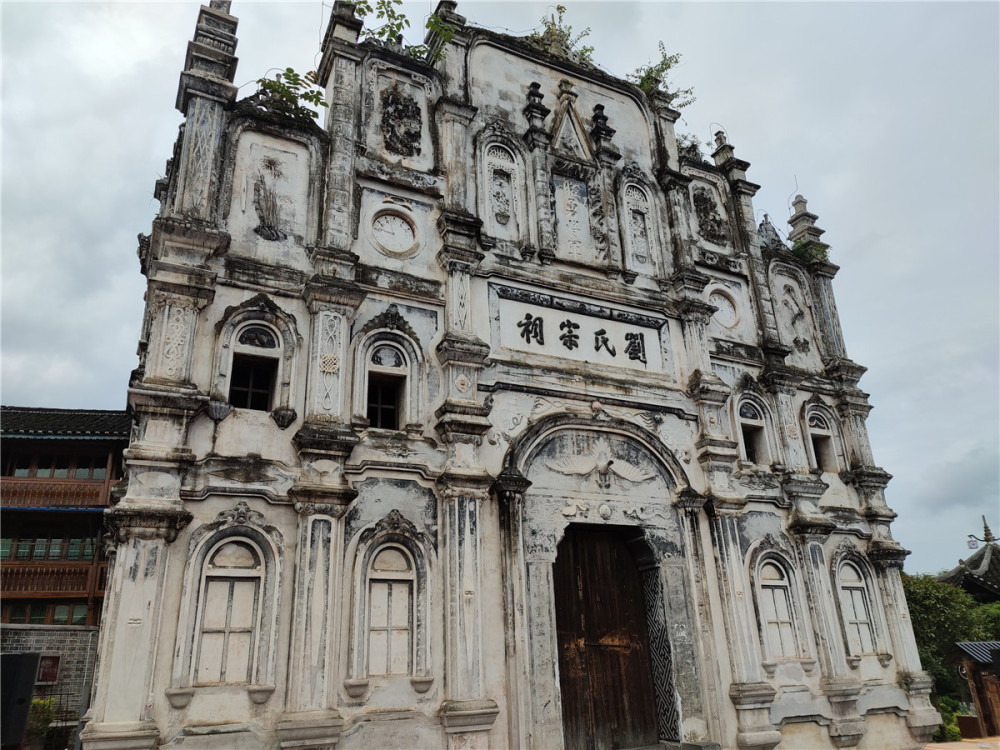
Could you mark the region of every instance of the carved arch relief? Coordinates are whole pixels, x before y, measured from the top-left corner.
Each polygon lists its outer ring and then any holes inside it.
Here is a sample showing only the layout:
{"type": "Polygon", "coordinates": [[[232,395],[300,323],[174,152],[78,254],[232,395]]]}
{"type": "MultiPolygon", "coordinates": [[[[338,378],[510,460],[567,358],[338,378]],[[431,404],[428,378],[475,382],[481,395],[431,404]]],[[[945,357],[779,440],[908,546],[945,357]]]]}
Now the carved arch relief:
{"type": "Polygon", "coordinates": [[[266,257],[276,252],[273,247],[290,239],[301,244],[307,242],[310,235],[309,222],[311,163],[309,149],[304,145],[255,131],[245,130],[240,134],[236,150],[227,228],[234,240],[233,248],[250,247],[255,256],[266,257]]]}
{"type": "Polygon", "coordinates": [[[820,338],[813,314],[813,298],[808,285],[797,270],[783,263],[774,263],[771,268],[770,279],[775,308],[775,317],[777,322],[781,343],[790,348],[791,352],[786,358],[786,363],[794,367],[811,371],[818,371],[823,368],[820,338]]]}
{"type": "MultiPolygon", "coordinates": [[[[696,674],[674,672],[673,664],[695,655],[675,651],[672,644],[693,628],[693,614],[686,603],[692,600],[684,577],[664,575],[662,565],[682,557],[685,544],[678,513],[671,500],[687,483],[679,464],[654,436],[635,426],[617,422],[588,425],[565,414],[546,418],[532,427],[511,447],[506,461],[508,474],[523,476],[530,485],[524,492],[520,511],[523,525],[522,546],[517,556],[527,588],[525,644],[532,665],[557,665],[558,640],[553,612],[552,576],[558,547],[570,524],[605,525],[628,532],[636,545],[649,633],[658,725],[661,739],[679,740],[681,710],[677,684],[683,684],[681,694],[698,695],[696,674]]],[[[562,726],[559,678],[546,672],[536,674],[531,717],[541,742],[556,741],[547,737],[545,726],[562,726]]]]}
{"type": "Polygon", "coordinates": [[[692,180],[689,189],[690,204],[692,208],[694,225],[699,237],[703,240],[717,246],[724,247],[732,245],[732,232],[726,205],[724,188],[706,175],[701,178],[692,180]]]}
{"type": "Polygon", "coordinates": [[[231,509],[221,512],[214,521],[196,528],[191,535],[178,615],[177,636],[171,681],[167,694],[173,708],[185,707],[199,688],[244,685],[253,703],[264,703],[275,690],[275,665],[279,622],[283,540],[279,531],[266,523],[265,517],[241,501],[231,509]]]}
{"type": "Polygon", "coordinates": [[[431,579],[434,563],[433,549],[426,535],[397,510],[392,510],[387,516],[360,532],[347,551],[354,561],[348,572],[348,590],[352,591],[350,611],[351,646],[344,688],[352,698],[364,696],[373,680],[386,684],[398,678],[406,678],[416,693],[426,693],[433,681],[430,654],[431,622],[431,579]]]}
{"type": "Polygon", "coordinates": [[[480,214],[484,219],[486,233],[492,237],[514,243],[526,243],[530,241],[528,234],[528,203],[525,185],[525,170],[519,152],[500,140],[496,134],[485,141],[481,156],[483,167],[480,172],[482,182],[480,188],[480,214]]]}

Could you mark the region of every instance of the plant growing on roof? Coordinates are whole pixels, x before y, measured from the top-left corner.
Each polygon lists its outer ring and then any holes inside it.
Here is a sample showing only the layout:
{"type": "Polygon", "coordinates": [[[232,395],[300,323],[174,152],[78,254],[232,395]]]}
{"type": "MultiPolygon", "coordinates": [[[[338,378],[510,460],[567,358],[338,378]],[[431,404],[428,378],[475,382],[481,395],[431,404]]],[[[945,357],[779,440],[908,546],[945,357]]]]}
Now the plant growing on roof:
{"type": "Polygon", "coordinates": [[[582,40],[588,36],[592,30],[588,27],[574,37],[572,27],[565,22],[564,17],[566,10],[565,5],[557,5],[554,14],[550,17],[542,17],[540,21],[543,27],[541,31],[533,31],[526,39],[535,46],[549,53],[563,57],[568,57],[582,63],[591,63],[593,59],[594,46],[581,45],[582,40]]]}
{"type": "Polygon", "coordinates": [[[658,93],[666,97],[668,105],[676,110],[688,106],[696,101],[692,87],[684,88],[673,88],[668,81],[671,70],[677,66],[681,58],[681,53],[667,54],[664,43],[660,41],[658,45],[661,59],[655,63],[650,63],[639,67],[633,72],[626,75],[626,79],[635,84],[648,95],[658,93]]]}
{"type": "MultiPolygon", "coordinates": [[[[376,42],[385,46],[397,46],[402,48],[402,39],[404,30],[410,27],[410,20],[399,10],[403,0],[373,0],[355,0],[354,5],[355,11],[360,18],[367,18],[374,13],[375,18],[383,22],[378,26],[363,29],[362,40],[376,42]]],[[[453,36],[456,30],[454,26],[448,23],[436,13],[431,13],[425,25],[425,29],[440,42],[432,48],[425,44],[407,46],[404,51],[414,57],[426,59],[432,63],[442,59],[447,44],[453,36]]]]}
{"type": "Polygon", "coordinates": [[[302,76],[289,67],[271,77],[258,79],[258,95],[267,101],[270,108],[280,113],[297,118],[307,117],[313,119],[318,118],[318,113],[303,103],[307,103],[316,106],[327,107],[322,90],[318,84],[316,71],[311,71],[302,76]]]}

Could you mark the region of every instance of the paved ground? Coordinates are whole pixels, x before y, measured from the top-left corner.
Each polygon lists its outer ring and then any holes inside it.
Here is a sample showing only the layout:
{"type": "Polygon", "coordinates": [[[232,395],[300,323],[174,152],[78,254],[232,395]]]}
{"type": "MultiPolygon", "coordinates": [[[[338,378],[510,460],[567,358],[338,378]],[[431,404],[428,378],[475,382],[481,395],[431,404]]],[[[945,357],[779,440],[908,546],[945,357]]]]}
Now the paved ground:
{"type": "Polygon", "coordinates": [[[925,746],[925,750],[978,750],[981,748],[985,750],[1000,750],[1000,736],[980,739],[968,739],[958,742],[929,743],[925,746]]]}

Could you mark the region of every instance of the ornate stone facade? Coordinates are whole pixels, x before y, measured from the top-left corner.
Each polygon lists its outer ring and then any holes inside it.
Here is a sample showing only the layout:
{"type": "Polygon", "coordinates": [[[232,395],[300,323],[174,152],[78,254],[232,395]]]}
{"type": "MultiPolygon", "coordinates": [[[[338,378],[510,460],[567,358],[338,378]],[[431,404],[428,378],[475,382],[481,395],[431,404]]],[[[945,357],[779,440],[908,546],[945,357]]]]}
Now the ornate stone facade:
{"type": "Polygon", "coordinates": [[[898,572],[906,552],[891,538],[883,490],[890,476],[874,464],[865,429],[867,397],[857,386],[864,369],[846,357],[830,282],[837,271],[800,196],[786,245],[768,222],[755,227],[748,165],[719,134],[711,163],[679,158],[674,131],[677,111],[591,66],[467,24],[450,0],[438,10],[458,30],[434,65],[357,38],[362,24],[347,2],[335,2],[318,72],[329,103],[325,128],[253,98],[235,103],[235,20],[226,1],[202,8],[177,100],[186,121],[167,175],[156,187],[162,209],[139,253],[151,289],[129,401],[138,423],[126,457],[128,488],[109,516],[116,542],[98,676],[84,748],[561,748],[591,736],[593,747],[651,745],[692,748],[918,747],[938,722],[916,652],[898,572]]]}

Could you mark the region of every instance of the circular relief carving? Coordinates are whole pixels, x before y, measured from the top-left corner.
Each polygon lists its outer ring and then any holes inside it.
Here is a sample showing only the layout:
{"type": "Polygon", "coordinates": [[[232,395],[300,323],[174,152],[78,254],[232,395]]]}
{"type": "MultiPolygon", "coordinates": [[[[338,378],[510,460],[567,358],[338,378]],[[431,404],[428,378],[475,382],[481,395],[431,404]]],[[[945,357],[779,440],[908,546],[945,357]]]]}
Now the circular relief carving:
{"type": "Polygon", "coordinates": [[[715,320],[725,327],[730,328],[734,327],[737,323],[739,319],[735,302],[727,295],[719,291],[715,291],[710,294],[708,299],[709,303],[718,308],[713,316],[715,320]]]}
{"type": "Polygon", "coordinates": [[[388,255],[395,257],[407,257],[413,254],[417,249],[416,234],[415,228],[409,219],[401,214],[394,212],[382,212],[375,216],[372,223],[372,234],[379,248],[388,255]]]}

